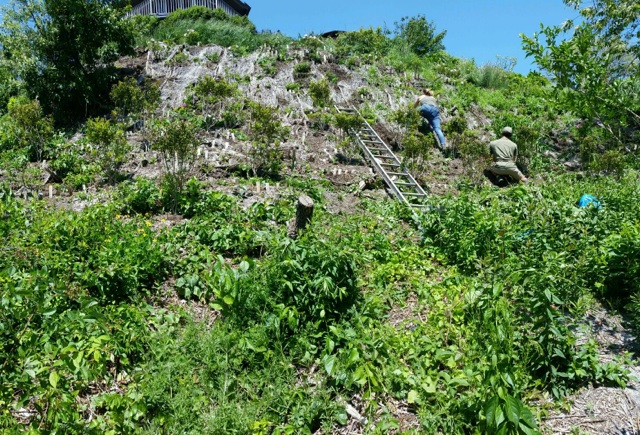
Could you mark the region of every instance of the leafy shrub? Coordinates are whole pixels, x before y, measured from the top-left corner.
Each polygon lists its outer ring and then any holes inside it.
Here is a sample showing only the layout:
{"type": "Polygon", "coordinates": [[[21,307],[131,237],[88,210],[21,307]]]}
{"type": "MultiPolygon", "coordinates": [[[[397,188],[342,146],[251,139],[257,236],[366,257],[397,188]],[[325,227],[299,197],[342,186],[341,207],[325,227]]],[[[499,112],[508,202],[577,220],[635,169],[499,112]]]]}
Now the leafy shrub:
{"type": "Polygon", "coordinates": [[[127,141],[123,130],[118,127],[107,120],[100,118],[95,118],[87,121],[86,128],[86,138],[91,147],[92,156],[106,176],[109,182],[114,182],[118,174],[118,169],[121,164],[125,162],[131,149],[130,145],[127,141]]]}
{"type": "Polygon", "coordinates": [[[391,46],[391,42],[383,32],[381,28],[374,29],[371,28],[367,29],[361,29],[358,31],[341,33],[336,40],[336,55],[340,58],[347,59],[352,56],[369,56],[373,58],[378,58],[387,54],[391,46]]]}
{"type": "Polygon", "coordinates": [[[154,181],[146,178],[138,178],[133,182],[127,182],[122,184],[119,188],[118,194],[121,199],[122,203],[121,209],[123,213],[130,214],[141,214],[154,213],[160,210],[161,200],[161,192],[154,181]]]}
{"type": "Polygon", "coordinates": [[[306,240],[297,241],[285,240],[274,250],[275,254],[266,275],[275,304],[282,304],[289,326],[294,332],[299,328],[325,328],[332,322],[342,317],[356,300],[358,295],[356,284],[357,273],[355,264],[348,253],[319,240],[306,240]]]}
{"type": "Polygon", "coordinates": [[[363,124],[362,120],[359,115],[355,114],[343,113],[336,113],[334,116],[334,121],[335,125],[341,132],[343,138],[350,136],[353,132],[358,130],[363,124]]]}
{"type": "Polygon", "coordinates": [[[158,86],[151,81],[145,81],[143,85],[139,86],[135,78],[129,77],[113,86],[110,95],[111,98],[116,107],[114,111],[114,117],[122,122],[127,121],[133,121],[147,118],[157,107],[160,101],[160,91],[158,86]]]}
{"type": "Polygon", "coordinates": [[[263,173],[269,176],[278,176],[282,165],[282,153],[279,147],[281,142],[287,139],[290,133],[289,128],[282,125],[275,108],[253,102],[249,104],[250,114],[248,127],[251,144],[249,155],[254,174],[263,173]]]}
{"type": "Polygon", "coordinates": [[[161,153],[164,166],[163,193],[163,202],[168,209],[176,213],[179,203],[179,199],[193,162],[196,156],[196,149],[200,143],[197,137],[198,127],[189,120],[176,117],[170,117],[165,119],[157,120],[152,128],[151,139],[152,147],[161,153]]]}
{"type": "Polygon", "coordinates": [[[285,89],[292,92],[297,92],[300,90],[300,86],[299,84],[294,82],[290,82],[285,85],[285,89]]]}
{"type": "Polygon", "coordinates": [[[259,59],[257,63],[262,69],[267,76],[275,76],[276,72],[277,72],[276,61],[273,57],[269,57],[267,56],[260,59],[259,59]]]}
{"type": "Polygon", "coordinates": [[[420,56],[425,56],[440,51],[444,50],[443,40],[446,34],[446,30],[436,34],[435,25],[431,22],[427,22],[425,15],[419,15],[415,17],[403,17],[400,22],[395,22],[396,28],[395,33],[397,38],[401,38],[407,41],[408,45],[414,53],[420,56]]]}
{"type": "Polygon", "coordinates": [[[24,98],[10,98],[7,108],[7,116],[5,128],[8,128],[7,135],[2,141],[12,142],[19,147],[28,149],[31,160],[41,161],[47,145],[53,136],[53,121],[51,118],[44,116],[42,108],[37,100],[31,101],[24,98]]]}
{"type": "Polygon", "coordinates": [[[314,107],[319,108],[329,107],[332,103],[331,94],[329,84],[326,79],[316,82],[311,82],[309,85],[309,93],[313,101],[314,107]]]}
{"type": "Polygon", "coordinates": [[[309,74],[311,70],[311,66],[309,62],[300,62],[293,67],[293,71],[294,77],[303,77],[309,74]]]}
{"type": "Polygon", "coordinates": [[[237,83],[230,82],[222,78],[214,78],[208,74],[199,78],[191,90],[189,96],[190,99],[195,101],[195,105],[201,112],[203,119],[205,119],[205,128],[210,128],[221,122],[225,127],[236,126],[239,122],[239,113],[235,113],[234,108],[240,102],[230,102],[231,99],[238,94],[238,87],[237,83]],[[229,109],[224,114],[225,109],[229,109]]]}

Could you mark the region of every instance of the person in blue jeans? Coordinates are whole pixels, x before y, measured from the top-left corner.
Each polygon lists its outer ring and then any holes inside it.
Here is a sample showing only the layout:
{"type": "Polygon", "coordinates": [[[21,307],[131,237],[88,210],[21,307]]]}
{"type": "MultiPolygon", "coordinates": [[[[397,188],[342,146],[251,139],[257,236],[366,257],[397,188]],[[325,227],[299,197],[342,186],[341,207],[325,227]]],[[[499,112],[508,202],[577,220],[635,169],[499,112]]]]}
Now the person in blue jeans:
{"type": "Polygon", "coordinates": [[[415,100],[414,108],[419,108],[419,112],[422,117],[426,119],[431,127],[435,132],[438,139],[440,149],[444,151],[447,148],[446,141],[441,128],[440,113],[432,90],[428,89],[424,89],[422,94],[415,100]]]}

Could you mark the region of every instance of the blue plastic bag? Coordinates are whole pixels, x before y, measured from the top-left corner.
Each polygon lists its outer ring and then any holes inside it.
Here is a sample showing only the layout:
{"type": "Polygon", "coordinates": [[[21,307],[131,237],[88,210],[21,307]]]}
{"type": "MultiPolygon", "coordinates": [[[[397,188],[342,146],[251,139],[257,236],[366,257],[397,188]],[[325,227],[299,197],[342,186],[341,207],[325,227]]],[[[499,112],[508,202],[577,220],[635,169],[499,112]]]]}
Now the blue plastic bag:
{"type": "Polygon", "coordinates": [[[577,204],[578,207],[583,208],[587,207],[589,204],[593,205],[596,209],[600,209],[601,208],[601,204],[599,200],[595,197],[589,194],[583,194],[580,198],[577,204]]]}

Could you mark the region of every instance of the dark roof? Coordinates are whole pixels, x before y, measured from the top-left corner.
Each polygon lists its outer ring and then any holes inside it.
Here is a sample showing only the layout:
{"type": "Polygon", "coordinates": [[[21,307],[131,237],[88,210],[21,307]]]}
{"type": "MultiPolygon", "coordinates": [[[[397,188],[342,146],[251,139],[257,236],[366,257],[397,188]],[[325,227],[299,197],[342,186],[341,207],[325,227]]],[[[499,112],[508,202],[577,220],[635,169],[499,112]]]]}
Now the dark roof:
{"type": "Polygon", "coordinates": [[[333,38],[333,39],[337,38],[338,35],[342,33],[345,33],[345,31],[341,30],[332,30],[334,31],[329,31],[321,34],[320,36],[322,37],[329,38],[333,38]]]}
{"type": "MultiPolygon", "coordinates": [[[[240,0],[224,0],[234,9],[241,15],[245,16],[249,14],[251,7],[247,4],[240,0]]],[[[135,6],[145,1],[146,0],[131,0],[131,6],[135,6]]]]}

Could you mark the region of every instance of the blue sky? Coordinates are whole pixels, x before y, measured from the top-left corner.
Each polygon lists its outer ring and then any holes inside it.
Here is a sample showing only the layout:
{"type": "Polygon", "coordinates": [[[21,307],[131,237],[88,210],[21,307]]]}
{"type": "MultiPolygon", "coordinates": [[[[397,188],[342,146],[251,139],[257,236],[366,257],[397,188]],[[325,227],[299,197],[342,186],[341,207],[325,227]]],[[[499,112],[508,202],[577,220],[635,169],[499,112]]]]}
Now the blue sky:
{"type": "MultiPolygon", "coordinates": [[[[519,33],[530,35],[539,30],[540,23],[547,25],[559,24],[570,18],[575,19],[579,16],[577,12],[565,6],[562,0],[329,0],[243,0],[252,7],[249,17],[259,30],[278,30],[287,35],[294,37],[312,33],[317,34],[332,30],[354,30],[371,27],[395,28],[395,23],[405,16],[413,17],[422,14],[435,24],[438,31],[448,31],[444,41],[447,52],[454,56],[474,60],[479,65],[497,61],[497,56],[517,58],[515,71],[524,74],[535,68],[530,59],[526,59],[522,50],[519,33]]],[[[0,5],[8,4],[8,0],[0,0],[0,5]]]]}
{"type": "Polygon", "coordinates": [[[530,36],[540,28],[540,23],[547,25],[559,24],[569,19],[578,19],[578,12],[565,6],[562,0],[372,0],[243,0],[252,7],[249,17],[259,30],[278,30],[287,35],[295,37],[311,33],[317,34],[332,30],[356,30],[360,28],[379,27],[395,28],[395,23],[405,16],[411,17],[421,14],[434,23],[438,31],[448,31],[444,41],[446,51],[454,56],[474,60],[479,65],[497,61],[497,56],[516,58],[518,62],[514,70],[524,75],[535,67],[522,51],[519,33],[530,36]]]}

